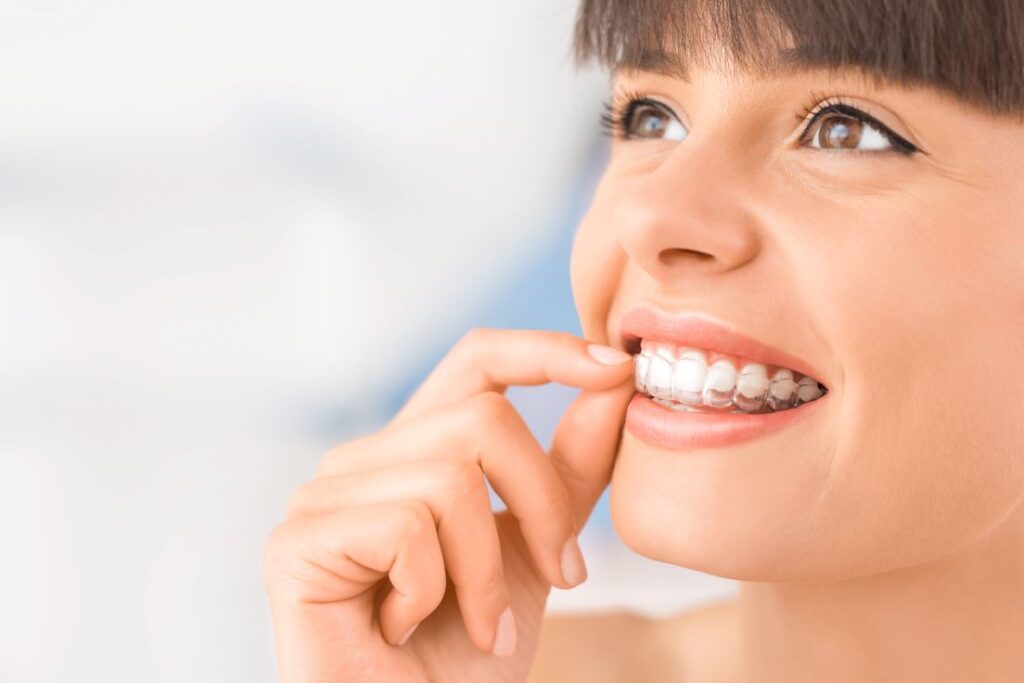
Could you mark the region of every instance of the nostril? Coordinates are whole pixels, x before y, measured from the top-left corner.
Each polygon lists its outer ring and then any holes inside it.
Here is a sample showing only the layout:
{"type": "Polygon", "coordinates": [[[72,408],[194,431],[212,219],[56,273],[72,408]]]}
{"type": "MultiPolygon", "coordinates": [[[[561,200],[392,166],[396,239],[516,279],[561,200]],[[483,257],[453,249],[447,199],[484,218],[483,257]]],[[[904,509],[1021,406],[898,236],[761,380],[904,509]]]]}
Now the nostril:
{"type": "Polygon", "coordinates": [[[659,261],[664,265],[668,266],[680,262],[694,261],[700,263],[715,259],[715,255],[696,250],[684,248],[672,248],[663,250],[659,255],[659,261]]]}

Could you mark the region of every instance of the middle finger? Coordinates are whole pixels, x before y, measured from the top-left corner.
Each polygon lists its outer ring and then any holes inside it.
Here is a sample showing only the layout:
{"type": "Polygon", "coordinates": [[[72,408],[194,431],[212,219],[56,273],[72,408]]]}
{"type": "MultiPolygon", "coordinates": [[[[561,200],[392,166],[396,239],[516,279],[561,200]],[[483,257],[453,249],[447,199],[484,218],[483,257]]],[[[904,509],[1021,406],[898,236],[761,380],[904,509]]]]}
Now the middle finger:
{"type": "Polygon", "coordinates": [[[455,405],[340,445],[323,458],[317,472],[317,478],[365,471],[416,460],[453,459],[478,466],[514,516],[519,520],[524,536],[540,570],[550,583],[565,587],[561,571],[561,553],[567,541],[575,535],[576,525],[567,487],[520,415],[503,394],[485,391],[455,405]]]}

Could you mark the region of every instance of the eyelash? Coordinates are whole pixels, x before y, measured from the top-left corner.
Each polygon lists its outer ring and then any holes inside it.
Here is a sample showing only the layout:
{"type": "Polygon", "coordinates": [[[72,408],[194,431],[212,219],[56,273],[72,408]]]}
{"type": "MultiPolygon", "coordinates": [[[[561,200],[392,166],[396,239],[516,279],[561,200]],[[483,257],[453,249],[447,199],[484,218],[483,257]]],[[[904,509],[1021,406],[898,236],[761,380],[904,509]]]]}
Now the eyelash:
{"type": "MultiPolygon", "coordinates": [[[[813,93],[811,97],[801,108],[801,112],[796,115],[797,121],[808,121],[799,138],[802,143],[806,141],[808,132],[820,118],[829,113],[836,113],[856,119],[877,129],[892,145],[894,150],[908,156],[919,151],[917,147],[891,130],[877,119],[836,97],[825,97],[821,94],[813,93]]],[[[613,102],[604,102],[604,111],[600,117],[602,130],[605,135],[622,139],[631,139],[627,131],[627,127],[636,109],[641,106],[649,106],[667,113],[671,111],[663,104],[650,98],[643,93],[626,89],[613,102]]],[[[852,149],[841,153],[857,152],[871,154],[878,153],[874,151],[852,149]]]]}
{"type": "Polygon", "coordinates": [[[604,111],[600,118],[602,129],[605,135],[629,140],[626,127],[636,108],[641,105],[649,105],[659,108],[664,109],[663,105],[650,99],[640,92],[632,90],[625,90],[612,101],[603,102],[604,111]]]}

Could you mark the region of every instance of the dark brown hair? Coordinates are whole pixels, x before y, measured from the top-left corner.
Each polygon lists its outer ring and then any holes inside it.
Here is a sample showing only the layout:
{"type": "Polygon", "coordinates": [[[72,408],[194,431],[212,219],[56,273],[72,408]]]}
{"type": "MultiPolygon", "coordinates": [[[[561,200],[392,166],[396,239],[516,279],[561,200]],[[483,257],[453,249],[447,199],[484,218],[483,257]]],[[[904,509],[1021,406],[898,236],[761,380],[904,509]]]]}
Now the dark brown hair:
{"type": "Polygon", "coordinates": [[[660,67],[683,77],[689,64],[707,64],[715,48],[723,48],[736,66],[755,71],[788,66],[799,68],[857,68],[866,76],[910,86],[921,85],[936,87],[992,114],[1024,114],[1024,0],[581,0],[577,15],[573,48],[577,66],[594,59],[610,69],[660,67]]]}

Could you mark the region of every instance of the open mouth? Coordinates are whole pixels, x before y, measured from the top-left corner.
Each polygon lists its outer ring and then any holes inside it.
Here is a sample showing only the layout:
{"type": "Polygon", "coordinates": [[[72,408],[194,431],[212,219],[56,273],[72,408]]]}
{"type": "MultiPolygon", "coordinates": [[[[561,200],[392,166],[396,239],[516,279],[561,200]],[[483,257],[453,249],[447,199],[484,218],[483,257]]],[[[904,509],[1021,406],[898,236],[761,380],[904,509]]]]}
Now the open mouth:
{"type": "Polygon", "coordinates": [[[637,339],[628,341],[627,351],[635,355],[635,389],[665,407],[676,411],[745,414],[758,414],[785,411],[819,399],[829,390],[815,378],[790,368],[767,364],[696,347],[637,339]]]}
{"type": "Polygon", "coordinates": [[[821,380],[821,373],[804,359],[761,341],[732,325],[700,311],[671,315],[648,306],[639,306],[622,317],[619,331],[623,349],[635,357],[635,389],[626,414],[626,427],[632,435],[656,447],[683,450],[720,447],[752,440],[800,422],[820,411],[829,390],[821,380]]]}

